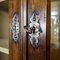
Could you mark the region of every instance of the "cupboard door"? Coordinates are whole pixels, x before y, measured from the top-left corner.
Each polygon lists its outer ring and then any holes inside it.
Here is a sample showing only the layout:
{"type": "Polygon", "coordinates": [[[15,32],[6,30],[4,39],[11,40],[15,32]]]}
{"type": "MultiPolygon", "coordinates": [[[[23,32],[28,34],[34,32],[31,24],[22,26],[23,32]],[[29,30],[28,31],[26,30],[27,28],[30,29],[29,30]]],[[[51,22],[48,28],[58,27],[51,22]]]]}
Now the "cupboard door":
{"type": "Polygon", "coordinates": [[[21,20],[21,0],[9,0],[9,19],[10,17],[9,24],[9,48],[10,46],[9,55],[9,60],[22,60],[22,47],[21,34],[21,22],[20,24],[21,20]]]}
{"type": "Polygon", "coordinates": [[[46,44],[46,42],[48,43],[50,39],[48,38],[51,36],[47,37],[47,34],[48,36],[50,32],[50,28],[47,27],[50,27],[49,21],[50,22],[49,18],[50,16],[49,11],[51,10],[47,10],[50,8],[48,8],[50,4],[47,4],[51,1],[49,0],[9,0],[9,19],[10,17],[9,24],[9,38],[10,42],[9,40],[10,45],[9,45],[10,47],[10,52],[9,50],[10,55],[9,53],[10,57],[9,55],[10,58],[8,59],[13,60],[46,60],[46,57],[48,56],[46,56],[49,52],[49,50],[47,54],[46,50],[47,52],[46,47],[50,48],[49,47],[49,44],[46,44]],[[16,22],[17,21],[19,22],[16,22]]]}
{"type": "Polygon", "coordinates": [[[47,53],[46,50],[47,52],[46,48],[47,46],[48,48],[47,49],[49,49],[49,48],[49,44],[46,43],[49,43],[50,38],[51,37],[47,35],[50,35],[50,28],[46,28],[49,27],[50,27],[50,23],[48,22],[50,22],[49,17],[50,19],[50,9],[49,11],[50,7],[50,0],[22,0],[22,8],[21,6],[22,10],[22,29],[23,33],[22,31],[23,41],[23,60],[27,60],[25,59],[30,60],[44,60],[48,59],[45,57],[49,56],[47,55],[49,52],[49,50],[48,51],[47,53]],[[47,3],[48,1],[48,5],[47,3]],[[48,27],[47,25],[48,23],[48,27]]]}
{"type": "MultiPolygon", "coordinates": [[[[28,38],[27,41],[28,41],[28,44],[27,44],[28,45],[27,48],[28,48],[28,60],[46,60],[46,12],[47,12],[47,0],[28,0],[28,26],[30,23],[29,23],[31,19],[33,20],[35,19],[36,21],[40,22],[38,24],[39,24],[39,26],[37,26],[37,24],[35,24],[36,25],[35,31],[37,28],[38,27],[38,29],[40,29],[39,31],[36,31],[37,33],[36,33],[36,36],[33,35],[34,34],[34,32],[32,33],[33,36],[35,37],[29,36],[29,34],[28,34],[28,38]],[[33,16],[33,14],[37,16],[33,16]],[[41,32],[40,30],[42,30],[41,32]],[[38,32],[39,32],[39,35],[38,32]],[[39,27],[39,26],[41,26],[39,27]],[[33,40],[31,41],[31,40],[33,40]],[[41,28],[41,29],[40,28],[41,28]],[[38,35],[38,36],[37,35],[38,35]],[[37,37],[36,37],[37,36],[37,37]]],[[[33,22],[32,22],[33,25],[33,22]]],[[[33,27],[33,26],[32,26],[33,27]]]]}

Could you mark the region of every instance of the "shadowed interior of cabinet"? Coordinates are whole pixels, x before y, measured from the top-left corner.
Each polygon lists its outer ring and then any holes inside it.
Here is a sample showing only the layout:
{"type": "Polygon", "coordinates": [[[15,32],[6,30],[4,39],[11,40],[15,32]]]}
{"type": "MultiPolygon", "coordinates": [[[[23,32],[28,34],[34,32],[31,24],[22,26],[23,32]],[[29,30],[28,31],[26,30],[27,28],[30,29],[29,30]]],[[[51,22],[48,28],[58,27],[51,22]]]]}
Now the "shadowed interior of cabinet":
{"type": "Polygon", "coordinates": [[[7,9],[7,5],[6,3],[5,1],[1,2],[0,3],[0,60],[10,60],[8,59],[9,57],[9,44],[8,31],[8,20],[9,20],[8,16],[8,12],[6,11],[7,9]],[[2,8],[3,4],[6,4],[6,5],[4,5],[5,7],[3,7],[2,8]],[[6,7],[6,8],[6,9],[4,8],[6,7]]]}

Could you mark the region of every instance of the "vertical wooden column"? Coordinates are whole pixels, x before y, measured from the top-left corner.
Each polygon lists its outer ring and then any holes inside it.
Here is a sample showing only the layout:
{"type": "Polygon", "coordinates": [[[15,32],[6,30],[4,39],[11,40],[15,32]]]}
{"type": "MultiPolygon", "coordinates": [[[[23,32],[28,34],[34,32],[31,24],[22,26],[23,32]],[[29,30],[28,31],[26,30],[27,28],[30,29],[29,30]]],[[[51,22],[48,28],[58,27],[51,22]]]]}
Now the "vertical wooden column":
{"type": "Polygon", "coordinates": [[[51,0],[47,0],[47,15],[46,28],[46,56],[47,60],[50,60],[50,47],[51,35],[51,0]]]}
{"type": "Polygon", "coordinates": [[[27,23],[26,24],[27,20],[27,0],[21,0],[21,23],[22,31],[21,29],[22,35],[22,39],[23,47],[22,45],[23,51],[23,60],[27,60],[28,56],[27,55],[27,34],[24,28],[24,27],[27,23]]]}
{"type": "Polygon", "coordinates": [[[22,40],[21,35],[22,37],[21,32],[21,0],[9,0],[9,19],[10,17],[9,24],[9,60],[22,60],[23,56],[22,55],[22,40]],[[20,25],[20,33],[19,31],[20,35],[19,38],[20,36],[19,41],[20,42],[15,43],[12,37],[12,29],[11,31],[12,25],[12,21],[13,15],[16,11],[17,13],[18,11],[19,17],[20,23],[19,21],[20,25]]]}

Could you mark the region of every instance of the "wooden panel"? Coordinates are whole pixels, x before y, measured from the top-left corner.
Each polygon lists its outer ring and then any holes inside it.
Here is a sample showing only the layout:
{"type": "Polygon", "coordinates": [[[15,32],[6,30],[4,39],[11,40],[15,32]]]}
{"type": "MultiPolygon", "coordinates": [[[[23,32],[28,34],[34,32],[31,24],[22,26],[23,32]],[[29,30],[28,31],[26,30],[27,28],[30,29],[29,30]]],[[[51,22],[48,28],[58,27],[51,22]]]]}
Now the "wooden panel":
{"type": "Polygon", "coordinates": [[[27,0],[21,0],[21,25],[22,31],[21,29],[22,35],[22,36],[23,48],[22,46],[23,50],[23,60],[27,60],[28,56],[27,58],[27,40],[26,36],[27,38],[26,32],[24,28],[24,25],[26,25],[27,15],[27,0]]]}
{"type": "Polygon", "coordinates": [[[18,43],[15,43],[13,39],[12,38],[12,33],[11,29],[12,25],[12,19],[14,12],[18,12],[19,13],[20,23],[21,21],[21,1],[19,0],[9,0],[9,19],[10,17],[9,24],[9,60],[22,60],[22,44],[21,31],[21,23],[20,26],[20,37],[19,35],[20,38],[18,43]]]}
{"type": "MultiPolygon", "coordinates": [[[[40,38],[40,46],[37,48],[33,48],[30,43],[29,38],[28,38],[27,42],[28,40],[28,60],[46,60],[46,23],[47,17],[46,19],[47,15],[47,0],[28,0],[28,20],[29,20],[31,15],[34,9],[35,10],[39,12],[40,20],[40,24],[43,32],[41,33],[40,38]]],[[[28,35],[28,37],[29,37],[29,36],[28,35]]]]}
{"type": "Polygon", "coordinates": [[[47,50],[46,54],[47,60],[50,60],[50,46],[51,34],[51,0],[47,0],[47,15],[46,28],[46,52],[47,50]]]}
{"type": "MultiPolygon", "coordinates": [[[[49,43],[48,43],[49,41],[48,40],[50,40],[50,37],[49,38],[48,39],[48,35],[50,36],[49,31],[50,32],[49,28],[50,29],[49,27],[48,29],[46,28],[50,26],[50,22],[49,24],[47,23],[51,21],[47,19],[50,19],[50,14],[48,9],[50,8],[47,9],[48,6],[49,8],[49,4],[47,4],[47,0],[9,0],[9,19],[10,17],[9,24],[9,38],[10,42],[9,40],[10,45],[9,43],[10,49],[9,54],[10,52],[9,57],[9,59],[12,60],[46,60],[46,47],[47,45],[47,48],[49,48],[49,43]],[[24,29],[24,25],[27,25],[28,27],[28,22],[33,11],[34,10],[35,10],[39,12],[40,20],[41,27],[43,31],[41,34],[40,44],[39,48],[33,48],[30,43],[28,33],[26,33],[26,31],[24,29]],[[19,13],[20,19],[20,36],[19,43],[17,44],[13,41],[12,37],[11,26],[13,13],[16,11],[20,12],[19,13]],[[47,38],[47,42],[48,44],[46,45],[46,38],[47,38]]],[[[48,55],[49,51],[49,49],[47,55],[48,57],[49,53],[48,55]]]]}

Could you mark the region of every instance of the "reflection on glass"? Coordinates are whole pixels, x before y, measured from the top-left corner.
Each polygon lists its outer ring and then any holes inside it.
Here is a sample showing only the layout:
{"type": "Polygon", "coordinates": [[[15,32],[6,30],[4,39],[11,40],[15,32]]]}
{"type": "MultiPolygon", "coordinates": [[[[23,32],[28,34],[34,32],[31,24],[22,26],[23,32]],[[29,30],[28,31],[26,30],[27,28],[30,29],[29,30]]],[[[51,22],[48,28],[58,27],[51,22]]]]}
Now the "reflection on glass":
{"type": "Polygon", "coordinates": [[[50,60],[60,60],[60,0],[52,0],[51,3],[51,41],[50,46],[51,44],[50,51],[50,60]]]}

